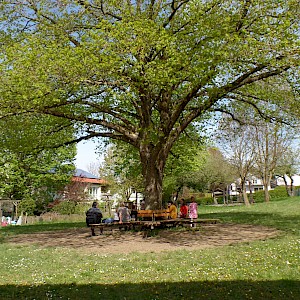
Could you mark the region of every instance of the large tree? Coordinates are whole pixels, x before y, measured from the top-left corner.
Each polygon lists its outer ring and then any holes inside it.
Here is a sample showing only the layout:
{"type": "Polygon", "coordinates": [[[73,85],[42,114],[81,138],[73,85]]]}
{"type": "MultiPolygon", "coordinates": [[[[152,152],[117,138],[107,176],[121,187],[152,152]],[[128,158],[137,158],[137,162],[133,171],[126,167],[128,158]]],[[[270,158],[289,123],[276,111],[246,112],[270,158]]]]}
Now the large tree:
{"type": "MultiPolygon", "coordinates": [[[[162,201],[162,181],[167,158],[174,144],[190,123],[204,121],[208,114],[215,111],[228,111],[233,103],[241,101],[270,116],[283,103],[274,97],[272,109],[264,112],[265,105],[270,99],[253,97],[252,85],[269,77],[294,73],[288,71],[299,63],[299,2],[295,0],[236,0],[154,0],[150,1],[102,0],[22,0],[16,2],[2,1],[0,5],[1,19],[1,60],[0,99],[3,110],[7,107],[7,113],[14,111],[35,111],[71,120],[78,132],[78,139],[63,142],[69,143],[95,137],[105,137],[123,141],[137,149],[141,163],[146,201],[151,207],[160,206],[162,201]]],[[[290,102],[281,106],[282,116],[291,108],[290,102]]]]}

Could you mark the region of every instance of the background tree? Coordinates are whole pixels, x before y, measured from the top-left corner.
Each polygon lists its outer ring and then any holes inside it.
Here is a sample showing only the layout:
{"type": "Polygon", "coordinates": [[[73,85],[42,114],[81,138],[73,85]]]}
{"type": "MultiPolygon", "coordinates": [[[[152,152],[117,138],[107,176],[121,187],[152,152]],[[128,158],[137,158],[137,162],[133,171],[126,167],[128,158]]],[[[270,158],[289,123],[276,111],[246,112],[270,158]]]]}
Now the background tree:
{"type": "Polygon", "coordinates": [[[288,197],[289,196],[295,196],[294,176],[295,175],[299,173],[299,149],[293,145],[294,146],[287,147],[284,152],[282,157],[278,160],[277,165],[275,169],[275,176],[278,177],[282,178],[284,181],[288,197]]]}
{"type": "Polygon", "coordinates": [[[152,207],[161,206],[163,177],[167,159],[174,144],[191,122],[204,122],[207,115],[215,111],[228,111],[233,103],[246,102],[270,117],[280,107],[282,114],[289,113],[292,104],[275,99],[265,112],[265,102],[271,99],[253,97],[256,82],[264,80],[267,87],[269,77],[285,74],[290,75],[296,73],[287,71],[299,63],[299,3],[293,0],[279,1],[267,0],[263,2],[251,1],[217,1],[213,0],[201,1],[186,0],[162,1],[89,0],[85,1],[65,0],[32,0],[10,3],[5,1],[0,4],[1,17],[0,34],[4,42],[1,46],[0,89],[1,108],[9,114],[13,111],[35,111],[72,121],[79,134],[78,138],[66,142],[70,143],[94,137],[112,138],[129,144],[137,150],[141,164],[146,202],[152,207]]]}
{"type": "Polygon", "coordinates": [[[0,177],[1,181],[0,192],[0,197],[5,198],[21,200],[26,199],[33,199],[39,212],[43,211],[49,202],[53,200],[61,189],[69,182],[74,170],[74,166],[73,162],[76,152],[74,145],[57,148],[51,147],[57,144],[58,139],[72,136],[74,130],[63,126],[64,121],[53,117],[36,115],[29,116],[20,115],[0,120],[0,177]],[[56,125],[56,129],[60,126],[60,130],[54,130],[56,125]]]}
{"type": "Polygon", "coordinates": [[[100,169],[100,177],[108,181],[110,190],[112,194],[116,194],[120,195],[123,201],[128,201],[133,191],[137,193],[138,192],[142,192],[142,183],[141,170],[138,158],[137,152],[126,144],[122,143],[117,143],[108,145],[107,151],[100,169]]]}
{"type": "Polygon", "coordinates": [[[222,137],[219,141],[223,151],[232,167],[238,181],[245,205],[250,205],[249,200],[246,191],[246,182],[251,174],[251,171],[253,171],[255,155],[255,145],[253,141],[253,131],[251,127],[246,125],[242,126],[235,122],[232,123],[226,118],[222,124],[222,129],[221,133],[222,137]]]}
{"type": "Polygon", "coordinates": [[[99,173],[101,167],[101,163],[100,161],[98,162],[91,162],[87,167],[87,171],[92,174],[96,176],[97,176],[101,175],[99,173]]]}
{"type": "Polygon", "coordinates": [[[228,193],[229,185],[235,180],[234,173],[232,169],[232,166],[219,149],[211,147],[208,150],[209,155],[207,158],[206,162],[203,167],[202,172],[204,178],[207,183],[208,187],[208,191],[212,192],[215,204],[218,204],[217,200],[215,196],[215,192],[222,189],[223,195],[223,202],[228,204],[228,193]]]}
{"type": "Polygon", "coordinates": [[[258,122],[253,128],[255,131],[254,139],[255,137],[255,147],[256,151],[255,160],[255,168],[257,173],[262,180],[264,188],[266,202],[270,201],[269,188],[277,166],[279,161],[283,158],[284,154],[291,145],[292,141],[292,136],[288,130],[289,129],[283,126],[284,125],[262,122],[258,122]]]}
{"type": "Polygon", "coordinates": [[[204,182],[195,175],[204,162],[204,157],[206,154],[205,149],[207,142],[206,131],[204,128],[200,135],[199,131],[195,127],[189,126],[186,131],[176,142],[171,151],[171,155],[167,158],[166,166],[164,171],[163,198],[166,203],[169,199],[177,201],[180,193],[183,192],[183,188],[186,187],[191,188],[197,191],[204,191],[204,182]]]}

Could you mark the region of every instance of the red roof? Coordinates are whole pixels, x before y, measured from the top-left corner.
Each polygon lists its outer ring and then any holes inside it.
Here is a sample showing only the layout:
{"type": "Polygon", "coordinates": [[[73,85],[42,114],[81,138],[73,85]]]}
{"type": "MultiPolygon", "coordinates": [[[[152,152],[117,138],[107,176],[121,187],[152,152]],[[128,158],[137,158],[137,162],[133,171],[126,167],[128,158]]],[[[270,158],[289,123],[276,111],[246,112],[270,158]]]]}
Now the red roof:
{"type": "Polygon", "coordinates": [[[73,176],[72,179],[72,181],[74,181],[86,183],[94,183],[104,185],[108,185],[108,182],[106,180],[93,178],[89,178],[83,177],[73,176]]]}

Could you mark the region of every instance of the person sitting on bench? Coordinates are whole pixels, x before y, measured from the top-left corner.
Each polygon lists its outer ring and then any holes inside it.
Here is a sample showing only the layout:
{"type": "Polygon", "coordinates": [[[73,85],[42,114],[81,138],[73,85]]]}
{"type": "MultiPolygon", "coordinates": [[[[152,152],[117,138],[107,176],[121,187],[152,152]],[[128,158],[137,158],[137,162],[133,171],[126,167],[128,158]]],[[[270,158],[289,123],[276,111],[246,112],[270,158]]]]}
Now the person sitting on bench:
{"type": "Polygon", "coordinates": [[[128,207],[125,206],[124,203],[121,203],[119,209],[118,208],[119,219],[119,223],[128,222],[130,221],[130,212],[128,208],[128,207]]]}
{"type": "MultiPolygon", "coordinates": [[[[99,224],[101,223],[102,215],[103,217],[101,210],[97,207],[98,205],[97,201],[93,202],[92,206],[86,213],[86,223],[89,228],[90,224],[99,224]]],[[[93,237],[95,235],[94,228],[92,228],[92,233],[93,237]]]]}
{"type": "Polygon", "coordinates": [[[182,198],[181,200],[180,198],[180,218],[187,218],[188,216],[188,207],[185,202],[186,201],[182,198]]]}
{"type": "Polygon", "coordinates": [[[168,202],[169,218],[172,219],[176,219],[177,217],[177,208],[173,202],[174,201],[169,200],[171,201],[168,201],[168,202]]]}

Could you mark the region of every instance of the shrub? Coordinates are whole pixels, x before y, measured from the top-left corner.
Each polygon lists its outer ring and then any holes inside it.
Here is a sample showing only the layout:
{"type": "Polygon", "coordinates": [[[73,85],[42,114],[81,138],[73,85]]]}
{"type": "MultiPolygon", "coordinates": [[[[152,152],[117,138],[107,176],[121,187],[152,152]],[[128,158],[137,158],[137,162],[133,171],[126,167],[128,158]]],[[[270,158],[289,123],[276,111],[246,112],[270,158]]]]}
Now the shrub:
{"type": "Polygon", "coordinates": [[[52,212],[56,212],[60,214],[68,215],[76,213],[75,212],[75,202],[71,201],[63,201],[53,207],[51,210],[52,212]]]}
{"type": "Polygon", "coordinates": [[[30,198],[26,198],[19,203],[18,207],[18,211],[20,212],[27,213],[30,217],[30,215],[34,215],[34,212],[36,208],[36,204],[34,200],[30,198]]]}
{"type": "MultiPolygon", "coordinates": [[[[277,187],[273,190],[270,190],[269,192],[271,201],[282,200],[280,199],[285,198],[287,197],[287,193],[285,187],[283,186],[279,186],[281,187],[277,187]]],[[[265,201],[264,192],[263,190],[259,190],[261,191],[257,191],[253,194],[253,198],[255,202],[263,202],[265,201]]]]}
{"type": "Polygon", "coordinates": [[[75,214],[84,214],[91,206],[91,204],[83,203],[77,203],[77,205],[75,207],[75,214]]]}
{"type": "Polygon", "coordinates": [[[214,201],[212,197],[202,197],[204,198],[200,198],[196,199],[196,201],[198,204],[199,205],[210,205],[214,204],[214,201]]]}

